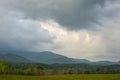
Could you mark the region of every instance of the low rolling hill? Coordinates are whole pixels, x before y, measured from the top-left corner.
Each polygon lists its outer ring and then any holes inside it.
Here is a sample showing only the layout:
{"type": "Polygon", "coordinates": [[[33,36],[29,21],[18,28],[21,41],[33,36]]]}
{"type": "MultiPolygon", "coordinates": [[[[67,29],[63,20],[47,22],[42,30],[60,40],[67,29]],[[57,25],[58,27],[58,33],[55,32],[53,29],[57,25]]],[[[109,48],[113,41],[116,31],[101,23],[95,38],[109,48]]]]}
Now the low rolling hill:
{"type": "Polygon", "coordinates": [[[13,54],[0,54],[0,61],[15,62],[18,63],[27,63],[31,62],[31,61],[21,56],[20,56],[13,54]]]}

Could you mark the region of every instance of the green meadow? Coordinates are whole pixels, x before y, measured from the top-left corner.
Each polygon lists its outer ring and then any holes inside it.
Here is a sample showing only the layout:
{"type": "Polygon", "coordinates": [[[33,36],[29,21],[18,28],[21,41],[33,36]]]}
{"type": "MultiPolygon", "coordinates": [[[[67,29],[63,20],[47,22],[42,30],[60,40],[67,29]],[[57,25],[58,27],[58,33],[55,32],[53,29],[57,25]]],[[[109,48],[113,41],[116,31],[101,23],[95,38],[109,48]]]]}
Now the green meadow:
{"type": "Polygon", "coordinates": [[[52,76],[27,76],[13,75],[0,75],[0,80],[120,80],[120,74],[82,74],[80,75],[66,75],[52,76]]]}

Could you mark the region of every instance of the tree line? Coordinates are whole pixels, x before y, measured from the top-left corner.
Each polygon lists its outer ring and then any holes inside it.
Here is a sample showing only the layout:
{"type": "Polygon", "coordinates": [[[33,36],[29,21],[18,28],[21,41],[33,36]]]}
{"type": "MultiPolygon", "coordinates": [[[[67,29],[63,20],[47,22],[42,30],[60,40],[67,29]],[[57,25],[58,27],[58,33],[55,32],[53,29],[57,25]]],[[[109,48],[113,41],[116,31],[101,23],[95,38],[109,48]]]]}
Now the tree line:
{"type": "Polygon", "coordinates": [[[58,75],[73,74],[116,74],[120,73],[120,65],[107,66],[101,67],[95,67],[93,68],[84,64],[85,65],[81,64],[54,64],[50,65],[44,64],[40,64],[24,63],[8,63],[5,61],[0,61],[0,74],[7,74],[22,75],[31,75],[35,76],[46,75],[58,75]]]}

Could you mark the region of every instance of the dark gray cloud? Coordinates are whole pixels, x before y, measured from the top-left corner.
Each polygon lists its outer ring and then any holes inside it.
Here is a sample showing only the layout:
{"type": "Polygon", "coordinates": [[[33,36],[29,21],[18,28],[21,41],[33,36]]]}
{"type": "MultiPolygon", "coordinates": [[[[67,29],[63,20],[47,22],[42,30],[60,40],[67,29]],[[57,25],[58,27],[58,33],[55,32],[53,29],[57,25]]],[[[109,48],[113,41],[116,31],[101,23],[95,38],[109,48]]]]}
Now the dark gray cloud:
{"type": "Polygon", "coordinates": [[[91,23],[99,23],[98,20],[98,19],[102,13],[102,9],[104,6],[106,0],[48,0],[50,1],[46,0],[23,0],[25,1],[21,0],[6,0],[2,1],[2,4],[4,4],[4,6],[9,8],[9,10],[12,9],[10,10],[15,10],[20,11],[25,14],[26,19],[27,18],[36,19],[45,20],[52,19],[59,23],[59,24],[64,26],[68,29],[76,30],[81,29],[91,29],[92,27],[91,28],[91,23]]]}

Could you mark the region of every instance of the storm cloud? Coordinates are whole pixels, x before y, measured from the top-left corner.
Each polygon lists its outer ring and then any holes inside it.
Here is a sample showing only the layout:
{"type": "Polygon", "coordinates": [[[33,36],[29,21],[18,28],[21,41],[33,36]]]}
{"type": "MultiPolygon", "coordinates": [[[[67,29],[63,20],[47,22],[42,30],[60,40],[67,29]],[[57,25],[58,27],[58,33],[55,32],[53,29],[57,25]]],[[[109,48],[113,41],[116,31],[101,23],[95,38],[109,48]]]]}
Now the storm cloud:
{"type": "Polygon", "coordinates": [[[119,28],[120,22],[120,1],[118,0],[0,0],[0,50],[17,50],[38,51],[43,51],[48,50],[71,57],[78,58],[84,58],[92,60],[112,60],[116,61],[119,60],[120,54],[120,37],[119,39],[120,31],[120,26],[119,28]]]}
{"type": "Polygon", "coordinates": [[[26,0],[6,0],[2,1],[2,4],[10,10],[20,11],[20,12],[24,13],[26,19],[27,18],[32,19],[47,20],[52,19],[59,23],[61,25],[70,30],[87,29],[91,29],[92,27],[92,23],[99,23],[98,20],[98,19],[102,13],[102,11],[106,1],[104,0],[59,0],[61,1],[57,0],[26,0]]]}

